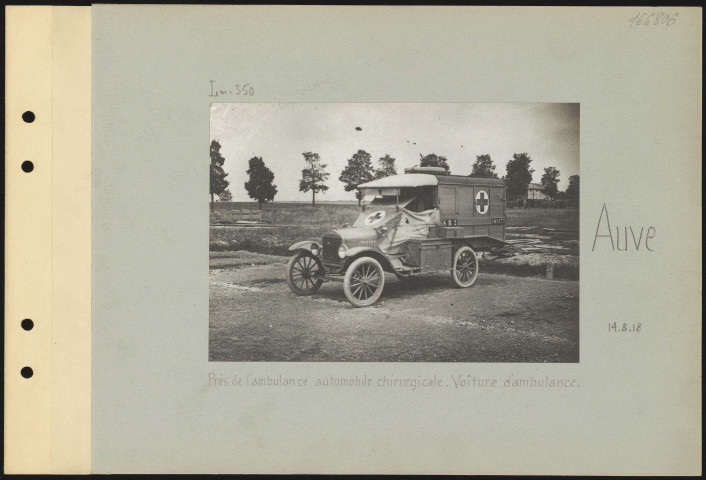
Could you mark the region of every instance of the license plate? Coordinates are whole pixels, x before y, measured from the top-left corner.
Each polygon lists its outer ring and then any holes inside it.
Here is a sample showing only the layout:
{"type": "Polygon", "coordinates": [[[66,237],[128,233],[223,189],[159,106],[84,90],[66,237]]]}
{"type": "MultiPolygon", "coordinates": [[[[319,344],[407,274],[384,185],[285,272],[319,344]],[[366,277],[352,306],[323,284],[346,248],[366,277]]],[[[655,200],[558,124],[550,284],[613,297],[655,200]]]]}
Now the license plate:
{"type": "Polygon", "coordinates": [[[445,220],[442,220],[441,222],[441,226],[457,226],[457,219],[449,219],[445,220]]]}
{"type": "Polygon", "coordinates": [[[491,218],[491,223],[492,225],[496,225],[505,224],[505,218],[503,217],[501,218],[491,218]]]}

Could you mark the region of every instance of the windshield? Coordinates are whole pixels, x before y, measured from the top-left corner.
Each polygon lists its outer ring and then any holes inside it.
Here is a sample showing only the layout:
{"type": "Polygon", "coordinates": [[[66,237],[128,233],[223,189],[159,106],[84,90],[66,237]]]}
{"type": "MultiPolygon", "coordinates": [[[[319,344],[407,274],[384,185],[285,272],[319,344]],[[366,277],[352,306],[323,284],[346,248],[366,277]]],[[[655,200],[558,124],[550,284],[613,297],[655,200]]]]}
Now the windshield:
{"type": "Polygon", "coordinates": [[[366,207],[372,209],[396,206],[407,209],[414,212],[421,212],[436,208],[435,193],[434,187],[413,187],[409,188],[403,188],[399,189],[399,195],[395,194],[389,194],[383,195],[379,194],[365,195],[362,204],[365,210],[366,207]]]}
{"type": "Polygon", "coordinates": [[[368,198],[367,196],[366,198],[370,201],[366,202],[370,207],[379,207],[392,206],[399,205],[400,207],[404,207],[414,199],[412,198],[400,198],[398,204],[398,197],[394,196],[377,196],[368,198]]]}

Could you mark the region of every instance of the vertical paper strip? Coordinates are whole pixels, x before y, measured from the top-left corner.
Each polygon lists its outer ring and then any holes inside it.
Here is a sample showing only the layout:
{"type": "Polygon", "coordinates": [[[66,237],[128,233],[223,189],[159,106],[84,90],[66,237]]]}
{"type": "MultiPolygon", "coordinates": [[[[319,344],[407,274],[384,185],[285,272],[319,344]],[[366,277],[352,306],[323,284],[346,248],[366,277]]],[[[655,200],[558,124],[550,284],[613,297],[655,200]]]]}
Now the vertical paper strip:
{"type": "Polygon", "coordinates": [[[10,474],[51,473],[52,419],[51,385],[52,331],[52,65],[52,7],[29,7],[11,6],[6,8],[6,154],[5,171],[6,179],[5,202],[5,315],[4,422],[4,472],[10,474]],[[22,319],[31,319],[35,326],[28,332],[21,327],[22,319]],[[32,161],[34,168],[29,174],[21,169],[23,161],[32,161]],[[30,124],[22,119],[25,111],[32,111],[36,118],[30,124]],[[31,367],[34,375],[24,379],[20,372],[24,367],[31,367]]]}
{"type": "Polygon", "coordinates": [[[90,473],[91,449],[91,315],[91,48],[91,7],[53,7],[53,156],[54,160],[53,177],[53,301],[52,410],[52,472],[60,474],[90,473]]]}

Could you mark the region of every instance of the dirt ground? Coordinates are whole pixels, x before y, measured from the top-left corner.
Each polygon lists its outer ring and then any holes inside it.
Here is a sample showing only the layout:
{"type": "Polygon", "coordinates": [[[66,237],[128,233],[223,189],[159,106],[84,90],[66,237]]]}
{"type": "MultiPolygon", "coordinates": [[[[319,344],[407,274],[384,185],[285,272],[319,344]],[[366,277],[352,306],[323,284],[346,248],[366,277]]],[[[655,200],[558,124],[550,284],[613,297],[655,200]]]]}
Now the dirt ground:
{"type": "Polygon", "coordinates": [[[388,274],[382,296],[373,307],[353,308],[343,295],[342,282],[327,282],[315,295],[299,297],[292,293],[285,280],[285,258],[239,251],[211,253],[209,359],[213,361],[269,361],[442,362],[579,362],[579,283],[574,281],[550,280],[486,274],[481,273],[475,285],[467,289],[455,288],[448,274],[430,274],[403,282],[388,274]]]}

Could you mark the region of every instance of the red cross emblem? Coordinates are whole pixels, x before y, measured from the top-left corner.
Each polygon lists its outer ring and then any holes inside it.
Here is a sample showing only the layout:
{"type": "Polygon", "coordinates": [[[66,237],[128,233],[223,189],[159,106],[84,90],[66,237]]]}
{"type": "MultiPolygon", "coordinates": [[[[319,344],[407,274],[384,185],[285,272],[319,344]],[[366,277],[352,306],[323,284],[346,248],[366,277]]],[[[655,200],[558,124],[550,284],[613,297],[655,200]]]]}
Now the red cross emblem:
{"type": "Polygon", "coordinates": [[[482,190],[476,194],[475,201],[476,209],[478,213],[483,214],[487,213],[489,206],[489,199],[487,193],[482,190]]]}
{"type": "Polygon", "coordinates": [[[364,220],[365,225],[371,225],[381,220],[385,217],[385,211],[380,210],[372,213],[366,217],[365,222],[364,220]]]}

